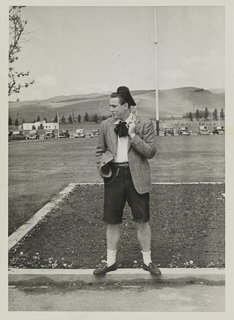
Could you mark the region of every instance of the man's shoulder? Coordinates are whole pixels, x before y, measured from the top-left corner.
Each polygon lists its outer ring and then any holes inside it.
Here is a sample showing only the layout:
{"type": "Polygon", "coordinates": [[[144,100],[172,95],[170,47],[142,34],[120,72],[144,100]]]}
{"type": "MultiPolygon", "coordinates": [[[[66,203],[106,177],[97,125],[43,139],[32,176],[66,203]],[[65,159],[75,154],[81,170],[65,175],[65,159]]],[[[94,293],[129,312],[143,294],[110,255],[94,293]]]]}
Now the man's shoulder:
{"type": "Polygon", "coordinates": [[[107,128],[111,127],[113,125],[114,121],[115,120],[111,117],[107,119],[106,119],[101,122],[101,126],[102,130],[107,130],[107,128]]]}
{"type": "Polygon", "coordinates": [[[137,121],[143,124],[152,124],[152,120],[149,119],[145,117],[139,116],[137,114],[136,119],[137,121]]]}
{"type": "Polygon", "coordinates": [[[104,120],[103,120],[101,124],[104,125],[111,123],[113,123],[113,121],[114,121],[112,117],[111,117],[109,118],[108,118],[104,120]]]}

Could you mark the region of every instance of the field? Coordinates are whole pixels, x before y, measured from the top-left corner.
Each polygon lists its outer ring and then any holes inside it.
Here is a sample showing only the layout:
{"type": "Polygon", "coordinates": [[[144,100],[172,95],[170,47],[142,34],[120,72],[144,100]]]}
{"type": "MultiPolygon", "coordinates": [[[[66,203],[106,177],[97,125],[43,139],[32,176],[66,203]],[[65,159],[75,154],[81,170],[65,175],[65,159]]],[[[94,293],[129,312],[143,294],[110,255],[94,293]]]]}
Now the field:
{"type": "MultiPolygon", "coordinates": [[[[97,171],[95,161],[95,149],[97,142],[97,138],[73,139],[56,140],[15,141],[9,142],[9,235],[17,229],[31,217],[42,207],[71,182],[83,182],[96,183],[103,182],[97,171]]],[[[150,161],[152,177],[152,182],[224,182],[225,170],[224,156],[225,154],[225,136],[190,136],[180,137],[176,136],[174,137],[157,137],[157,155],[150,161]]]]}

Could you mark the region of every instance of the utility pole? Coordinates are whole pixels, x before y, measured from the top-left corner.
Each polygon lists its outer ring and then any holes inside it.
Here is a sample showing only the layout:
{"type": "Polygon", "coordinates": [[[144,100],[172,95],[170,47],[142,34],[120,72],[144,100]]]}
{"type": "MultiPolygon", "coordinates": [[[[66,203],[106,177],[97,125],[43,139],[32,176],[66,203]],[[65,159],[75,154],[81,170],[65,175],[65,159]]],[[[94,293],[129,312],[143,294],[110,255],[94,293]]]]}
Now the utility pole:
{"type": "Polygon", "coordinates": [[[157,35],[157,16],[156,7],[154,7],[154,18],[155,36],[155,42],[154,40],[155,48],[155,64],[156,68],[155,79],[155,87],[156,105],[156,128],[157,136],[159,136],[159,113],[158,96],[158,86],[157,69],[157,35]]]}

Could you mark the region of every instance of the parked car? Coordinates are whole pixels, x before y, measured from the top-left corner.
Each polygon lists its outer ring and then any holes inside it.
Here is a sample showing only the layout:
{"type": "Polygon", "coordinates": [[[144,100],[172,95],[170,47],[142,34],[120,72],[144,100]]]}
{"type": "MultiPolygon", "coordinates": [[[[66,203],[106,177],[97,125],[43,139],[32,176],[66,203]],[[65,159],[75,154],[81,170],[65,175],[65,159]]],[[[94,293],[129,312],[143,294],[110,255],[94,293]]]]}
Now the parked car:
{"type": "Polygon", "coordinates": [[[36,133],[29,133],[26,137],[27,140],[35,140],[40,138],[40,134],[39,136],[38,132],[34,132],[36,133]]]}
{"type": "Polygon", "coordinates": [[[26,138],[28,140],[35,140],[40,139],[40,135],[37,133],[29,133],[26,138]]]}
{"type": "Polygon", "coordinates": [[[179,136],[189,136],[191,133],[192,132],[188,130],[188,127],[181,127],[178,132],[179,136]]]}
{"type": "Polygon", "coordinates": [[[174,129],[172,128],[165,128],[164,131],[164,136],[174,136],[174,129]]]}
{"type": "Polygon", "coordinates": [[[76,132],[77,133],[73,136],[76,138],[85,138],[86,134],[85,136],[85,130],[83,129],[77,129],[76,132]]]}
{"type": "Polygon", "coordinates": [[[69,138],[70,136],[69,131],[67,130],[62,130],[57,137],[58,138],[69,138]]]}
{"type": "Polygon", "coordinates": [[[209,131],[207,126],[199,126],[198,135],[210,135],[210,131],[209,131]]]}
{"type": "Polygon", "coordinates": [[[9,130],[11,131],[8,131],[8,139],[9,141],[12,135],[13,135],[13,131],[9,130]]]}
{"type": "Polygon", "coordinates": [[[8,140],[24,140],[26,139],[26,135],[21,131],[14,131],[9,133],[8,131],[8,140]]]}
{"type": "Polygon", "coordinates": [[[217,134],[218,135],[223,135],[225,131],[224,130],[224,126],[216,126],[218,127],[214,127],[213,134],[213,135],[217,134]]]}
{"type": "Polygon", "coordinates": [[[55,138],[55,134],[54,131],[47,131],[45,135],[44,134],[44,139],[46,139],[55,138]]]}
{"type": "Polygon", "coordinates": [[[89,134],[90,138],[95,137],[99,135],[99,130],[97,129],[92,130],[89,134]]]}

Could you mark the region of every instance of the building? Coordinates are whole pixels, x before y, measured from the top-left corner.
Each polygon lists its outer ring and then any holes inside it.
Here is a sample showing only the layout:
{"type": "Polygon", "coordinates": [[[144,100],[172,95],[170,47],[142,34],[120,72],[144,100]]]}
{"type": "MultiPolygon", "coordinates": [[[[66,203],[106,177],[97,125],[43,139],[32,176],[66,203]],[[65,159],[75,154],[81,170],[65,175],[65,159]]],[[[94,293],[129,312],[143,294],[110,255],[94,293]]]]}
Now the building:
{"type": "Polygon", "coordinates": [[[45,130],[54,130],[59,128],[59,127],[58,123],[41,121],[37,121],[39,122],[31,123],[23,123],[23,131],[32,130],[44,129],[45,130]]]}

